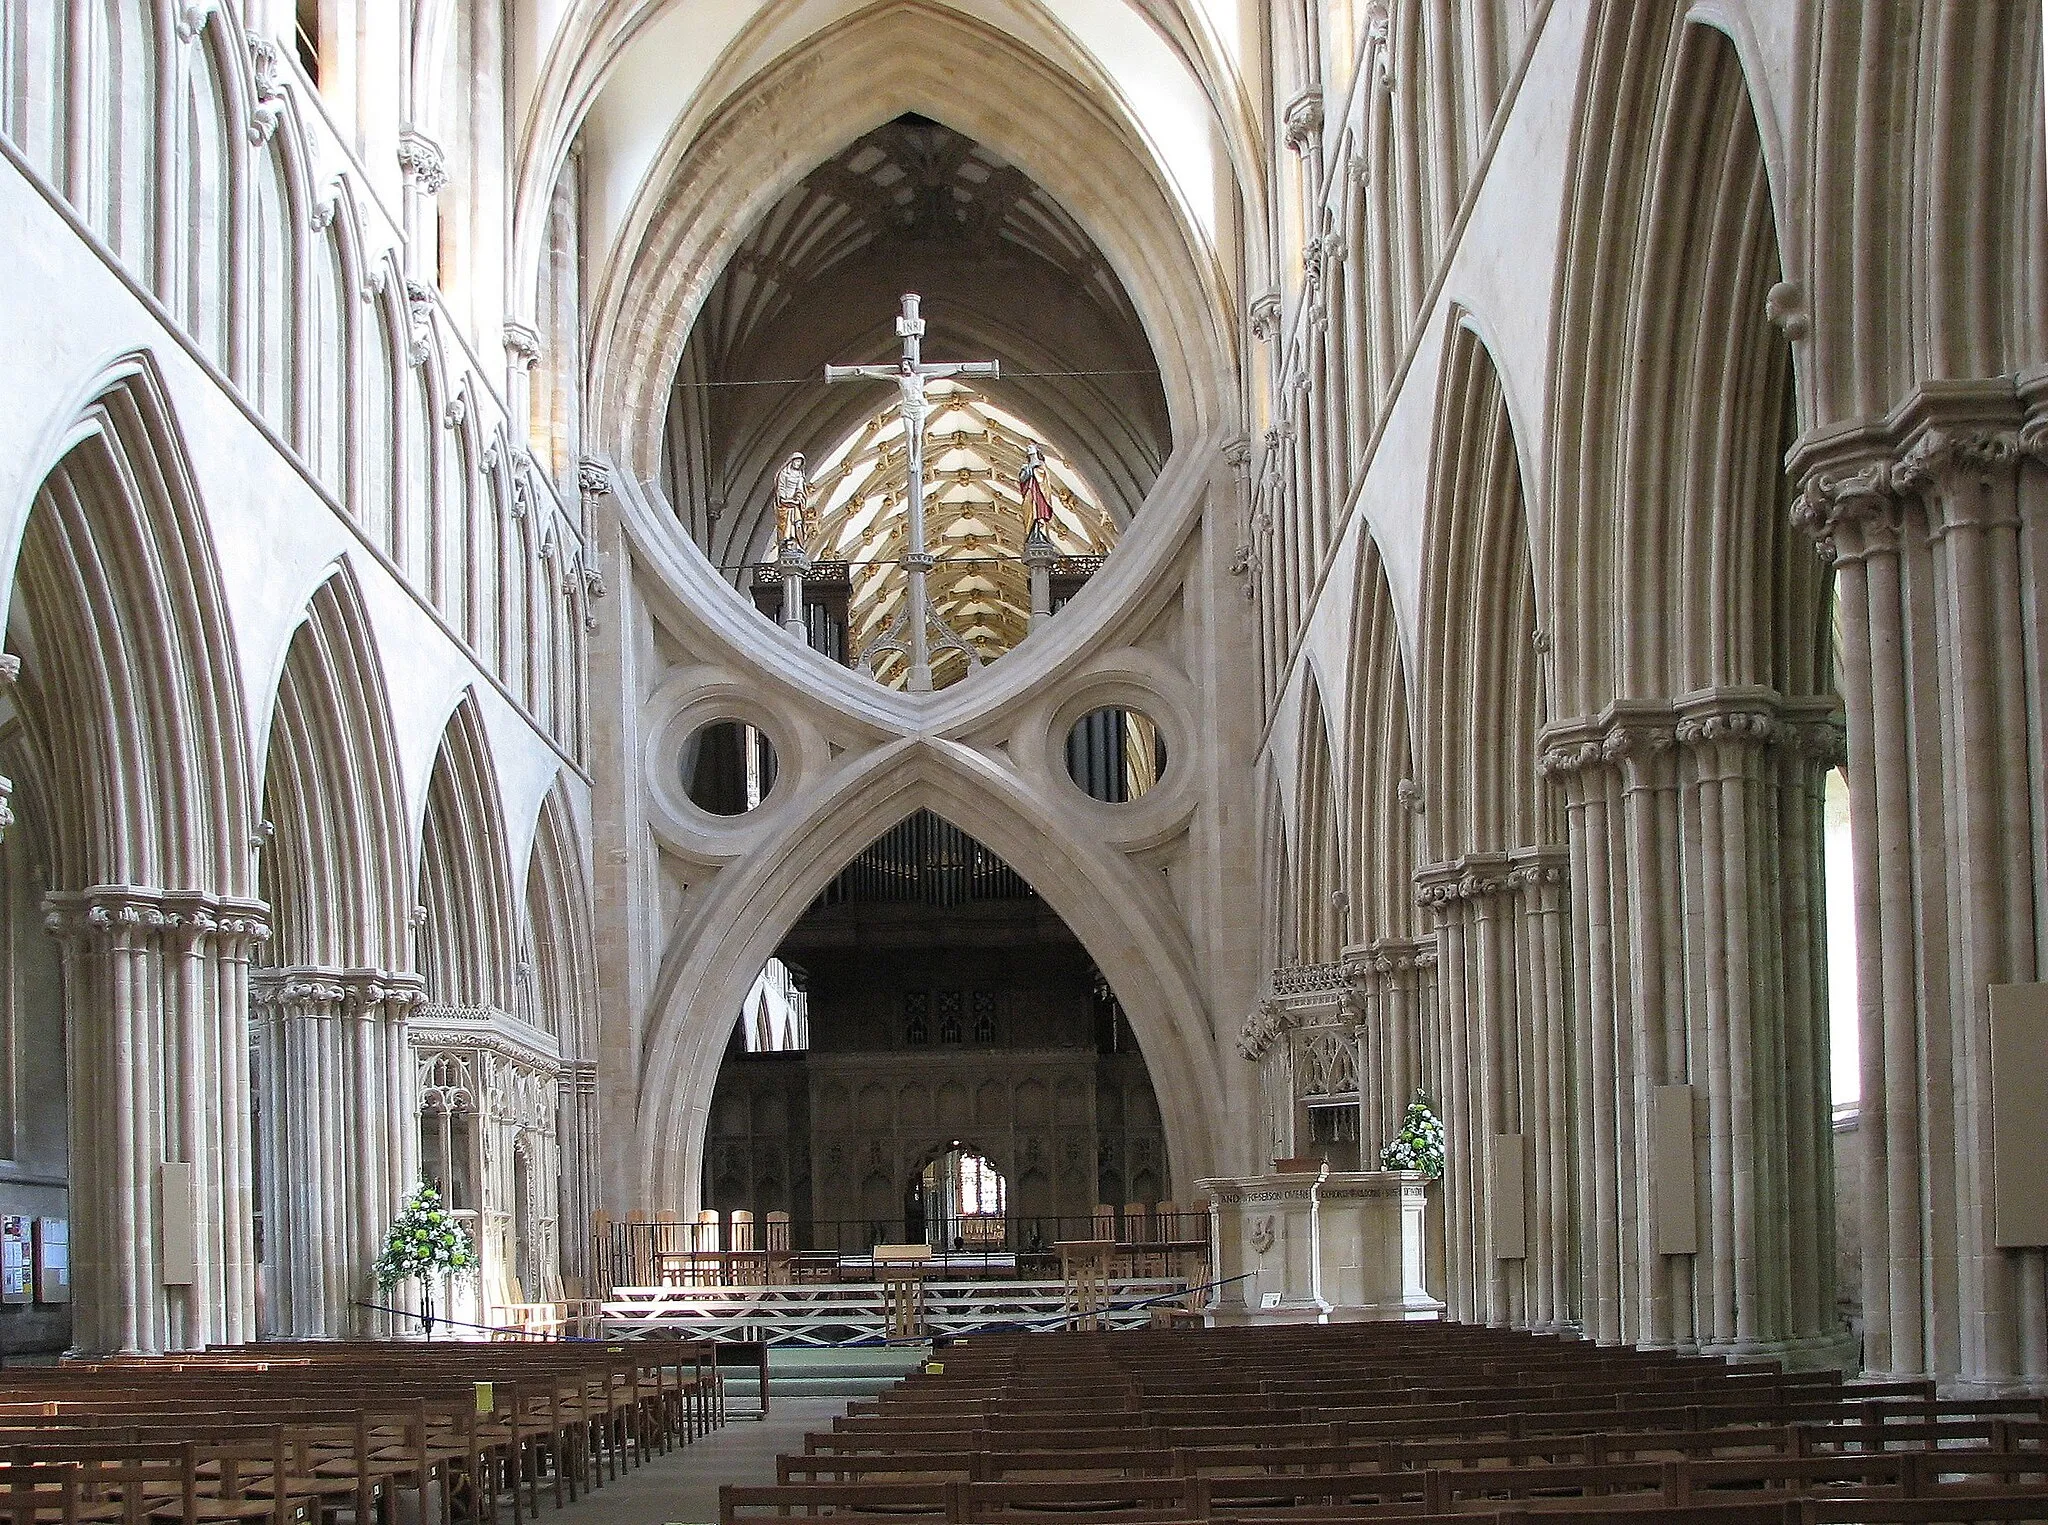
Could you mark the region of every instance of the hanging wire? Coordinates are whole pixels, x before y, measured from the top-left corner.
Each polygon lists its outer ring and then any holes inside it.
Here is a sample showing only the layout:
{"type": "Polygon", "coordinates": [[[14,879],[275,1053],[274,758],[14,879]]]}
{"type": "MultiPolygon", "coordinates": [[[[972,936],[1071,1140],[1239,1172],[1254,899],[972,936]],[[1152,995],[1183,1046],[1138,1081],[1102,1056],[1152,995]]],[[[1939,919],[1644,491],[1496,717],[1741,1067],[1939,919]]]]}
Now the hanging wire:
{"type": "MultiPolygon", "coordinates": [[[[982,564],[999,564],[1023,561],[1021,554],[951,556],[934,553],[936,565],[931,569],[934,573],[949,567],[982,564]]],[[[868,567],[901,566],[904,558],[879,557],[862,559],[844,559],[828,556],[813,557],[813,563],[828,563],[847,566],[849,572],[868,567]]],[[[721,572],[741,571],[756,567],[778,568],[779,562],[771,560],[713,564],[721,572]]],[[[1082,553],[1071,556],[1062,554],[1056,559],[1068,561],[1105,559],[1107,553],[1082,553]]]]}
{"type": "MultiPolygon", "coordinates": [[[[821,375],[803,377],[715,381],[675,381],[671,390],[704,390],[806,385],[810,383],[825,384],[821,375]]],[[[1147,368],[1097,370],[1004,370],[999,379],[1028,378],[1064,378],[1134,376],[1156,376],[1158,371],[1147,368]]],[[[874,378],[879,382],[889,378],[874,378]]]]}

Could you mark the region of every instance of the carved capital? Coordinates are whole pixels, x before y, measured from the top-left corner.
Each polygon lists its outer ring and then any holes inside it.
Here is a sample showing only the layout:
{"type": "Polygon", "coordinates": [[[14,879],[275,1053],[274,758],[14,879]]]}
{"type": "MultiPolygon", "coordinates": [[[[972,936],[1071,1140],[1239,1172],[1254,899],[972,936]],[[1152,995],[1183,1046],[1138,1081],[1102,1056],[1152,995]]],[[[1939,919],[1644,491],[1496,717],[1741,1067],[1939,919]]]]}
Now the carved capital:
{"type": "Polygon", "coordinates": [[[405,178],[417,189],[431,197],[445,187],[449,178],[442,148],[433,140],[409,126],[401,129],[398,150],[398,159],[405,178]]]}
{"type": "Polygon", "coordinates": [[[269,908],[261,902],[218,897],[196,891],[168,891],[148,887],[99,885],[79,892],[53,892],[43,897],[43,918],[46,931],[61,940],[86,948],[132,947],[143,941],[163,939],[189,947],[202,938],[212,938],[222,951],[236,951],[269,938],[269,908]]]}
{"type": "Polygon", "coordinates": [[[1321,90],[1310,89],[1297,96],[1285,106],[1282,116],[1283,135],[1287,148],[1298,155],[1305,155],[1319,143],[1324,120],[1321,90]]]}
{"type": "Polygon", "coordinates": [[[1254,299],[1249,306],[1249,319],[1252,334],[1260,343],[1271,343],[1278,333],[1282,314],[1282,300],[1278,292],[1267,292],[1254,299]]]}
{"type": "Polygon", "coordinates": [[[252,83],[250,117],[246,135],[252,147],[263,147],[270,143],[281,124],[285,107],[284,65],[281,53],[275,43],[266,37],[249,38],[252,83]]]}
{"type": "Polygon", "coordinates": [[[1394,87],[1393,62],[1391,40],[1391,0],[1368,0],[1364,13],[1364,57],[1377,89],[1391,92],[1394,87]]]}
{"type": "Polygon", "coordinates": [[[435,290],[424,282],[408,277],[404,283],[410,329],[408,352],[409,363],[416,366],[425,363],[431,351],[430,339],[435,301],[435,290]]]}
{"type": "Polygon", "coordinates": [[[530,371],[538,361],[541,351],[539,334],[533,327],[518,321],[509,319],[503,324],[502,339],[510,363],[517,368],[530,371]]]}
{"type": "Polygon", "coordinates": [[[613,480],[610,466],[604,462],[590,457],[585,457],[578,462],[578,488],[585,496],[596,497],[610,495],[613,490],[613,480]]]}
{"type": "Polygon", "coordinates": [[[1509,861],[1503,854],[1470,854],[1459,859],[1423,867],[1415,875],[1417,905],[1440,912],[1458,904],[1489,898],[1511,888],[1509,861]]]}

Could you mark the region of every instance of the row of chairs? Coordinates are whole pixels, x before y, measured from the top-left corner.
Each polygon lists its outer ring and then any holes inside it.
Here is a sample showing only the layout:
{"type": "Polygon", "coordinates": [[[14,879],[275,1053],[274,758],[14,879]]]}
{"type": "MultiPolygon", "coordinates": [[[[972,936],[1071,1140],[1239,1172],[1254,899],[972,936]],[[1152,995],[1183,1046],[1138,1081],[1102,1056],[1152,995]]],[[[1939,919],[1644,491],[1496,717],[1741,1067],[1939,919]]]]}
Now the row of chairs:
{"type": "Polygon", "coordinates": [[[703,1341],[649,1340],[611,1345],[558,1342],[406,1344],[397,1342],[257,1344],[163,1357],[126,1357],[6,1371],[0,1388],[0,1524],[271,1521],[275,1525],[384,1525],[527,1520],[548,1497],[558,1507],[725,1422],[714,1349],[703,1341]]]}
{"type": "Polygon", "coordinates": [[[1944,1399],[1926,1382],[1848,1382],[1838,1373],[1785,1373],[1773,1362],[1738,1362],[1590,1345],[1575,1339],[1445,1324],[1342,1324],[1100,1334],[975,1336],[944,1349],[926,1370],[806,1438],[803,1453],[779,1458],[776,1484],[722,1489],[721,1525],[793,1516],[956,1525],[1359,1525],[1380,1520],[1540,1522],[1545,1525],[1694,1520],[1713,1525],[1776,1525],[1805,1520],[2048,1520],[2048,1401],[2038,1398],[1944,1399]]]}

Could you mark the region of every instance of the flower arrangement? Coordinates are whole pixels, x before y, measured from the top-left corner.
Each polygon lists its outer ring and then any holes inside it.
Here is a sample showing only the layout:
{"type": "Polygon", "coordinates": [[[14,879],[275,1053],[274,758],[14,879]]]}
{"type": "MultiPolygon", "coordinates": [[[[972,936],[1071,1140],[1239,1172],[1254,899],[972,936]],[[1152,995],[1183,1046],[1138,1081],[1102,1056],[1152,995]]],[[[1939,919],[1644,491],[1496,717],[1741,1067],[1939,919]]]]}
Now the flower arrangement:
{"type": "Polygon", "coordinates": [[[1408,1106],[1399,1133],[1381,1150],[1380,1161],[1382,1169],[1419,1171],[1432,1179],[1441,1178],[1445,1168],[1445,1134],[1443,1125],[1431,1108],[1425,1095],[1419,1090],[1408,1106]]]}
{"type": "Polygon", "coordinates": [[[379,1291],[388,1296],[403,1280],[419,1279],[425,1297],[423,1320],[430,1334],[433,1325],[432,1298],[434,1281],[443,1276],[464,1277],[475,1273],[480,1262],[469,1234],[446,1208],[432,1182],[424,1179],[419,1187],[402,1205],[374,1267],[379,1291]]]}

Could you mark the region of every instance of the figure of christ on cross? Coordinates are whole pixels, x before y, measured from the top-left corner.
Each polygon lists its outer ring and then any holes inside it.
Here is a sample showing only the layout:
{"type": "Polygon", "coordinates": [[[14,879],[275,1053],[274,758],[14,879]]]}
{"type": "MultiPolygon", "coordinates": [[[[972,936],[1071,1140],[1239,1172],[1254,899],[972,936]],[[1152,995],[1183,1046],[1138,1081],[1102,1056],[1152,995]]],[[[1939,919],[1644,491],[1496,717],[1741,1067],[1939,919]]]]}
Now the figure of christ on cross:
{"type": "Polygon", "coordinates": [[[899,386],[908,452],[908,550],[902,560],[909,578],[906,604],[883,638],[868,648],[865,661],[890,648],[902,651],[909,660],[908,690],[928,693],[932,688],[930,644],[934,625],[942,642],[963,651],[972,667],[980,664],[977,656],[956,633],[941,625],[930,605],[926,576],[936,561],[927,548],[924,511],[923,438],[929,404],[924,390],[928,381],[955,377],[999,379],[1001,366],[995,361],[924,364],[921,358],[921,341],[926,325],[919,315],[919,295],[905,293],[895,331],[903,342],[903,354],[897,366],[826,366],[826,382],[860,379],[892,381],[899,386]]]}

